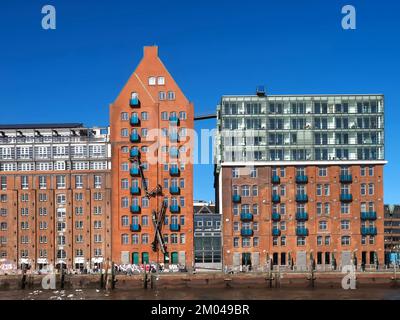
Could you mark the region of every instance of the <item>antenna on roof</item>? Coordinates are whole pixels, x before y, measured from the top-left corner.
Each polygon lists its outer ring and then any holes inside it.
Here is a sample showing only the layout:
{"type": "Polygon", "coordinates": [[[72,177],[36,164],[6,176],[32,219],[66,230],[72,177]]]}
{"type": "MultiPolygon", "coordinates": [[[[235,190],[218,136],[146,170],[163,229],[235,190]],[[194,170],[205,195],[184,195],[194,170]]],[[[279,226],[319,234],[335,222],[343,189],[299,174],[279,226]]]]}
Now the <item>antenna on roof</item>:
{"type": "Polygon", "coordinates": [[[265,96],[265,89],[264,85],[258,85],[256,89],[256,92],[257,96],[261,97],[265,96]]]}

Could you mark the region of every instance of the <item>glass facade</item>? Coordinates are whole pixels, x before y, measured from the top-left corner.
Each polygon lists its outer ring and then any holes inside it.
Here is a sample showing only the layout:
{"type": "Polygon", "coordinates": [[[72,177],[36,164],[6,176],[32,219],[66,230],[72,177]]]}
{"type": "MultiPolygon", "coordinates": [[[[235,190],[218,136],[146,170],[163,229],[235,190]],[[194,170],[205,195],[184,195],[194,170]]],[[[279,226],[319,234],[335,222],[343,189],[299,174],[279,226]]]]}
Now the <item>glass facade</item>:
{"type": "Polygon", "coordinates": [[[264,161],[307,161],[384,160],[384,95],[322,95],[320,96],[224,96],[217,109],[218,125],[217,162],[264,161]]]}

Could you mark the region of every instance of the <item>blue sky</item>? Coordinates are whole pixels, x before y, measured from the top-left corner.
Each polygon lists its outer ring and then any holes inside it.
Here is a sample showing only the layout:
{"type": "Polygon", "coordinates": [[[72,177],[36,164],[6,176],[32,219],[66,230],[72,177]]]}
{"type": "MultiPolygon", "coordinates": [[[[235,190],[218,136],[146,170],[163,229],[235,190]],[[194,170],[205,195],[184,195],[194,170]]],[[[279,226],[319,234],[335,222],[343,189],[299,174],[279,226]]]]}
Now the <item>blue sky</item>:
{"type": "MultiPolygon", "coordinates": [[[[194,102],[196,114],[213,113],[222,94],[252,94],[257,84],[264,84],[270,94],[345,93],[384,93],[386,97],[386,158],[389,162],[385,170],[385,203],[400,203],[396,181],[400,181],[400,159],[399,136],[396,129],[399,118],[400,30],[400,2],[391,0],[347,1],[321,0],[263,1],[207,1],[139,1],[49,0],[45,1],[5,0],[0,3],[0,93],[1,123],[60,122],[84,122],[87,126],[108,124],[108,105],[113,101],[141,58],[143,45],[158,45],[161,58],[188,98],[194,102]],[[57,12],[57,30],[46,31],[41,28],[41,7],[46,4],[55,5],[57,12]],[[343,30],[341,26],[341,8],[348,3],[354,5],[357,11],[357,30],[343,30]]],[[[195,199],[214,199],[212,165],[197,165],[195,169],[195,199]]],[[[215,127],[215,120],[196,123],[196,129],[215,127]]]]}

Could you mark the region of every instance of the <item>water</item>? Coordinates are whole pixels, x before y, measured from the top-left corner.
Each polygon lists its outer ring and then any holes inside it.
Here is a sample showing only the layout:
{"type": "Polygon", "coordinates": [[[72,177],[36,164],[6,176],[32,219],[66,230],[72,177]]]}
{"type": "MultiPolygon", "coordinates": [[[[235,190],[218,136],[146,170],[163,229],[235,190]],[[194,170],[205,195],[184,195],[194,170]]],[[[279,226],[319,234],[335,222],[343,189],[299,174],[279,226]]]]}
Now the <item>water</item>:
{"type": "Polygon", "coordinates": [[[225,300],[327,300],[331,299],[340,300],[400,300],[400,288],[377,288],[372,287],[352,290],[336,289],[299,289],[295,288],[291,289],[287,288],[283,289],[251,289],[247,288],[239,289],[228,288],[220,289],[207,288],[203,289],[188,288],[173,290],[147,290],[143,289],[135,290],[119,290],[109,291],[92,289],[56,290],[18,290],[0,291],[0,300],[225,300]]]}

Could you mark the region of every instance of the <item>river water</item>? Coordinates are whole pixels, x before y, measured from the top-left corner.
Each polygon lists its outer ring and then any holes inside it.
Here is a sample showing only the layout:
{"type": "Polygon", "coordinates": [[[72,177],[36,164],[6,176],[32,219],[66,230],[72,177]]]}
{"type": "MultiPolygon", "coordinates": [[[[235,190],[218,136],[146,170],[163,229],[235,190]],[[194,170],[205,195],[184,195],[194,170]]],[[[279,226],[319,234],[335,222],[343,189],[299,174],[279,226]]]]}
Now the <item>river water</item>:
{"type": "Polygon", "coordinates": [[[119,290],[109,291],[92,289],[56,290],[14,290],[0,291],[0,300],[225,300],[328,300],[332,299],[339,300],[400,300],[400,288],[378,288],[372,287],[352,290],[336,289],[295,289],[251,289],[247,288],[239,289],[228,288],[220,289],[193,289],[189,288],[172,290],[147,290],[143,289],[133,290],[119,290]]]}

